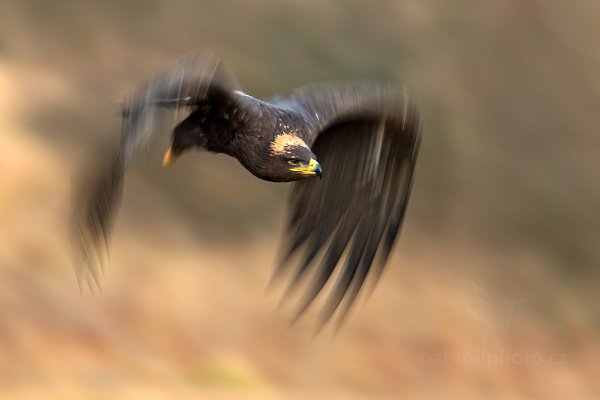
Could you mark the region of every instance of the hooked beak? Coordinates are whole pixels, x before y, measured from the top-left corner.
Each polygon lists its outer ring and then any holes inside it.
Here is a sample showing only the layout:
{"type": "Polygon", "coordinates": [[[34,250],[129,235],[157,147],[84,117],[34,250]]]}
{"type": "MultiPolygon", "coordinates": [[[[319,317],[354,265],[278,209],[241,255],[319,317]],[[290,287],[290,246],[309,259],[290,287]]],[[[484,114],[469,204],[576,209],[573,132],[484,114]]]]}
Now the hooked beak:
{"type": "Polygon", "coordinates": [[[305,175],[312,176],[318,176],[320,179],[322,176],[322,168],[320,164],[314,159],[311,158],[310,162],[308,163],[309,164],[304,166],[291,168],[290,171],[299,172],[305,175]]]}

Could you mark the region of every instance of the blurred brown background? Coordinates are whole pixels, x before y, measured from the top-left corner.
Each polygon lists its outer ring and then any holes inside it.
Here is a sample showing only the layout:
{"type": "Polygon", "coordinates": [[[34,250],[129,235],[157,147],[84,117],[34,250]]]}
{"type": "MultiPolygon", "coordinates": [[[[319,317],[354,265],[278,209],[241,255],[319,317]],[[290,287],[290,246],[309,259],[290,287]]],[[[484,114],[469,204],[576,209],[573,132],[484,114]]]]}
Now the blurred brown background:
{"type": "Polygon", "coordinates": [[[301,398],[593,398],[600,395],[599,233],[600,67],[600,6],[597,2],[545,0],[489,2],[453,1],[207,1],[175,0],[82,2],[69,0],[1,2],[0,8],[0,398],[50,399],[301,398]],[[246,92],[264,98],[312,81],[349,78],[395,78],[408,84],[424,111],[425,132],[407,221],[386,273],[368,301],[360,301],[342,330],[334,336],[330,328],[314,338],[314,313],[289,330],[289,310],[276,311],[279,292],[265,294],[282,227],[287,186],[257,181],[230,158],[200,153],[187,155],[169,169],[159,167],[169,130],[129,172],[101,296],[79,291],[70,261],[67,228],[72,178],[92,159],[107,157],[119,135],[119,102],[130,87],[179,54],[209,46],[218,50],[246,92]]]}

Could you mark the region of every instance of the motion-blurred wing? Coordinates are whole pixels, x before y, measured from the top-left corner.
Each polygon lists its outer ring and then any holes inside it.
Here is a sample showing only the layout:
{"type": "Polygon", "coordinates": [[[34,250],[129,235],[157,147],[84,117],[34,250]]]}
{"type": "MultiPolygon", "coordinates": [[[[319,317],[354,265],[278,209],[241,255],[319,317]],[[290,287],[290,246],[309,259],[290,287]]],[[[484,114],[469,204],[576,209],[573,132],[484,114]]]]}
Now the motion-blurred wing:
{"type": "Polygon", "coordinates": [[[147,82],[132,93],[124,108],[120,145],[109,168],[105,170],[97,171],[89,182],[83,182],[83,186],[75,199],[72,232],[72,240],[76,252],[78,278],[91,286],[98,283],[98,268],[102,265],[115,209],[120,200],[125,169],[136,156],[152,139],[156,122],[156,107],[167,108],[193,107],[209,102],[217,104],[232,103],[236,100],[230,95],[235,88],[233,81],[219,65],[219,60],[212,51],[206,51],[201,53],[183,57],[167,68],[157,73],[147,82]]]}
{"type": "Polygon", "coordinates": [[[306,275],[312,275],[308,289],[299,306],[297,316],[301,315],[313,301],[330,279],[338,264],[341,268],[322,313],[322,324],[330,319],[341,304],[338,322],[342,321],[356,297],[373,265],[377,265],[373,274],[377,278],[385,264],[402,223],[410,191],[420,137],[420,114],[410,105],[406,90],[393,84],[377,83],[355,83],[319,85],[299,89],[291,99],[316,128],[312,149],[323,167],[324,173],[322,181],[311,179],[297,182],[291,192],[289,225],[283,261],[276,275],[289,266],[292,256],[297,256],[298,262],[290,288],[295,288],[306,275]]]}

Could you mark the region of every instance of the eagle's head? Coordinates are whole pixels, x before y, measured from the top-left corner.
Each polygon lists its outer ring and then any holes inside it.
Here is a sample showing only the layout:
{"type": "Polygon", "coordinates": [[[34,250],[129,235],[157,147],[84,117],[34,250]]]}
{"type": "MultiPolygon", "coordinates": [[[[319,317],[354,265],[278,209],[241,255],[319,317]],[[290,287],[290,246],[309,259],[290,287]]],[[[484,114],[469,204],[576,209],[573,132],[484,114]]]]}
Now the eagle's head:
{"type": "Polygon", "coordinates": [[[322,169],[311,149],[306,144],[299,136],[286,133],[278,133],[270,143],[260,172],[261,178],[272,181],[286,182],[293,181],[316,176],[321,177],[322,173],[322,169]]]}

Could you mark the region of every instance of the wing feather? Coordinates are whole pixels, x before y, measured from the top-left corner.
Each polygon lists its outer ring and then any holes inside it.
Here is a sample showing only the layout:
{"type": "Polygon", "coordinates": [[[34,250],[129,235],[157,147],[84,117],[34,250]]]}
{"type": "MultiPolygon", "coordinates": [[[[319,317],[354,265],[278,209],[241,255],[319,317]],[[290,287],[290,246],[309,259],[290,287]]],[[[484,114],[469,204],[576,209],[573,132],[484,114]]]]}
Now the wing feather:
{"type": "Polygon", "coordinates": [[[339,269],[321,314],[321,324],[326,323],[337,311],[339,323],[345,318],[369,274],[376,282],[383,269],[403,221],[410,192],[420,137],[420,114],[409,101],[406,89],[393,84],[367,82],[314,85],[297,90],[291,99],[315,128],[308,141],[324,169],[323,180],[306,180],[295,183],[290,196],[290,214],[283,252],[284,256],[276,272],[276,276],[289,269],[295,270],[290,287],[294,288],[311,272],[310,282],[296,309],[296,318],[300,317],[312,304],[339,269]],[[295,255],[299,257],[300,263],[291,262],[295,255]]]}
{"type": "Polygon", "coordinates": [[[220,64],[214,52],[208,50],[203,52],[182,57],[172,65],[158,72],[148,81],[132,92],[127,101],[124,109],[120,143],[112,162],[108,168],[100,167],[84,180],[89,183],[75,194],[71,235],[76,258],[76,271],[80,284],[85,283],[91,288],[99,288],[98,278],[106,253],[108,239],[114,218],[114,213],[120,201],[125,169],[137,155],[152,140],[157,117],[157,108],[167,108],[176,109],[197,106],[206,102],[235,102],[235,98],[230,93],[237,88],[233,80],[220,64]]]}

